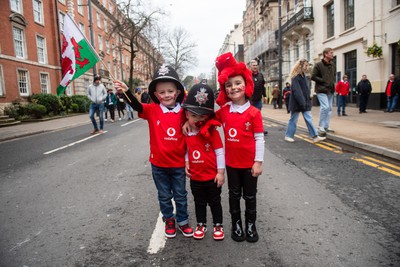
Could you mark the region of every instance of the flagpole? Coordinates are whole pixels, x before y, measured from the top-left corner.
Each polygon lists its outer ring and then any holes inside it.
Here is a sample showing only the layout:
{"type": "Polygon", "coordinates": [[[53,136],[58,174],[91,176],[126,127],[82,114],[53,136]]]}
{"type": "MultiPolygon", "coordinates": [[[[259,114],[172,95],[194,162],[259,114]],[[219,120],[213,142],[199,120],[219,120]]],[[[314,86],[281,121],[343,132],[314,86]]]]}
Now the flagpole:
{"type": "MultiPolygon", "coordinates": [[[[108,71],[110,76],[111,76],[112,80],[116,80],[114,76],[113,76],[111,72],[108,68],[107,66],[102,59],[98,54],[94,47],[92,45],[88,40],[84,34],[82,32],[74,20],[70,15],[68,12],[67,15],[75,25],[76,27],[82,35],[83,37],[89,45],[95,54],[97,58],[107,70],[108,71]]],[[[131,103],[131,101],[128,97],[124,91],[125,90],[122,90],[127,100],[131,103]]]]}

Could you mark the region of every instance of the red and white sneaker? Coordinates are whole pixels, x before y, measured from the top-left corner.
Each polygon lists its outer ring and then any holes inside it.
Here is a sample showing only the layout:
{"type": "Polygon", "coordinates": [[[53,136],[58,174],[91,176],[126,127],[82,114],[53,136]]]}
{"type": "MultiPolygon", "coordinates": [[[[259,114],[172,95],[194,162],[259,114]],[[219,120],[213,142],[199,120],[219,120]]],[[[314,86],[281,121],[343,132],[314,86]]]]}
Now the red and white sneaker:
{"type": "Polygon", "coordinates": [[[206,231],[207,233],[207,228],[205,224],[201,223],[199,223],[196,228],[193,234],[194,239],[196,239],[200,240],[204,238],[206,231]]]}
{"type": "Polygon", "coordinates": [[[174,218],[170,218],[165,220],[165,236],[168,238],[174,238],[176,235],[176,231],[175,220],[174,218]]]}
{"type": "Polygon", "coordinates": [[[222,225],[218,223],[214,225],[214,227],[213,236],[214,240],[223,240],[224,238],[224,230],[222,225]]]}
{"type": "Polygon", "coordinates": [[[192,237],[193,235],[193,229],[187,222],[187,224],[180,226],[179,224],[178,227],[179,229],[185,237],[192,237]]]}

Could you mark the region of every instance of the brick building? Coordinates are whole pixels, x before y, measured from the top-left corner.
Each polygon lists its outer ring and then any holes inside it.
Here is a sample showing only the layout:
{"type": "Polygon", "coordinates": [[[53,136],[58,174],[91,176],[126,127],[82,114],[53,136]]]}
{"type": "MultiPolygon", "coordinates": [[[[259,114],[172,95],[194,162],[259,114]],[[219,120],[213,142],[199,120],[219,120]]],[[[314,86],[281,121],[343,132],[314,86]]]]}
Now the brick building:
{"type": "MultiPolygon", "coordinates": [[[[4,107],[17,99],[27,100],[30,95],[40,93],[48,93],[55,94],[61,79],[61,55],[60,48],[64,17],[68,13],[73,17],[78,27],[90,42],[92,40],[90,32],[89,13],[90,6],[92,12],[93,46],[104,64],[98,62],[95,67],[95,71],[102,76],[102,80],[106,87],[112,87],[112,77],[122,80],[128,80],[131,65],[130,60],[130,54],[119,35],[110,33],[115,21],[116,16],[119,12],[115,0],[55,0],[51,1],[37,0],[5,0],[0,12],[0,114],[4,107]]],[[[141,80],[140,87],[146,87],[151,79],[154,65],[163,62],[163,58],[147,39],[139,34],[137,42],[138,51],[132,65],[134,78],[141,80]]],[[[72,82],[66,91],[66,95],[85,94],[86,87],[93,81],[93,69],[72,82]]]]}

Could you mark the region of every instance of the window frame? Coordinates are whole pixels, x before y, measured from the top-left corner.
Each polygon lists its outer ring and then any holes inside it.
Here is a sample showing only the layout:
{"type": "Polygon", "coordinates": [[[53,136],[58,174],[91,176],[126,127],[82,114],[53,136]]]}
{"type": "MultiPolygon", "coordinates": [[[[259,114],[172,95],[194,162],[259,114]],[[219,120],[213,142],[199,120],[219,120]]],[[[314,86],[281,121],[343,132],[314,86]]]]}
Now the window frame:
{"type": "Polygon", "coordinates": [[[327,22],[326,29],[326,37],[327,39],[332,37],[335,35],[334,26],[335,15],[334,6],[334,2],[332,2],[326,5],[326,24],[327,22]]]}
{"type": "Polygon", "coordinates": [[[47,49],[46,38],[42,36],[37,34],[36,37],[37,54],[38,58],[38,63],[47,64],[48,60],[47,59],[47,49]],[[39,44],[38,39],[40,39],[40,37],[43,41],[43,61],[40,61],[39,52],[39,44]]]}
{"type": "Polygon", "coordinates": [[[10,0],[10,7],[11,11],[21,14],[23,14],[23,1],[21,0],[10,0]],[[15,5],[12,4],[16,3],[15,4],[15,5]]]}
{"type": "Polygon", "coordinates": [[[354,27],[355,21],[355,0],[344,0],[344,30],[347,30],[353,27],[354,27]],[[352,9],[350,8],[349,10],[349,3],[352,2],[352,9]]]}
{"type": "Polygon", "coordinates": [[[15,56],[16,58],[25,59],[27,58],[26,39],[25,32],[25,28],[23,28],[14,24],[12,25],[13,35],[13,39],[15,56]],[[19,40],[22,44],[21,43],[22,52],[22,56],[17,55],[17,49],[16,44],[15,33],[14,29],[17,29],[21,31],[21,40],[19,40]]]}
{"type": "Polygon", "coordinates": [[[34,21],[39,24],[44,25],[44,16],[43,1],[41,0],[33,0],[33,13],[34,21]],[[40,10],[39,11],[35,10],[35,3],[40,3],[39,8],[40,6],[40,10]],[[40,21],[36,20],[36,18],[35,14],[37,14],[37,12],[40,12],[39,17],[40,17],[40,21]]]}
{"type": "Polygon", "coordinates": [[[84,6],[82,0],[77,0],[77,8],[78,14],[79,14],[83,16],[84,16],[84,6]]]}
{"type": "Polygon", "coordinates": [[[29,96],[30,92],[29,72],[27,69],[19,68],[16,69],[17,73],[17,79],[18,89],[19,95],[24,97],[29,96]],[[26,79],[25,83],[26,87],[26,92],[21,92],[21,87],[20,72],[26,74],[26,79]]]}
{"type": "Polygon", "coordinates": [[[48,94],[52,93],[50,91],[51,86],[50,85],[50,77],[49,73],[45,72],[40,72],[39,75],[39,81],[40,85],[41,93],[48,94]],[[45,76],[46,76],[46,83],[44,84],[43,82],[42,75],[45,76]],[[46,90],[44,92],[43,88],[43,84],[44,85],[46,86],[46,90]]]}
{"type": "Polygon", "coordinates": [[[4,66],[0,65],[0,96],[5,96],[5,87],[4,80],[3,67],[4,66]]]}

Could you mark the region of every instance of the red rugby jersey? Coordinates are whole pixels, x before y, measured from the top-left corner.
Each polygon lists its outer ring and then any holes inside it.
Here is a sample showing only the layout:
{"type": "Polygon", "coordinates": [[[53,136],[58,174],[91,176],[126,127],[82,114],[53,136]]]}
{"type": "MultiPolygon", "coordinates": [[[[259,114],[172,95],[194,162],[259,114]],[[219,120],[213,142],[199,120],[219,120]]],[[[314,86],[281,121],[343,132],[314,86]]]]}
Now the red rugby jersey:
{"type": "Polygon", "coordinates": [[[224,148],[218,131],[213,129],[211,132],[211,138],[206,138],[199,134],[191,136],[185,136],[185,139],[187,147],[189,160],[190,172],[192,176],[191,179],[198,181],[207,181],[212,180],[216,177],[217,171],[217,163],[215,151],[217,149],[224,148]]]}
{"type": "Polygon", "coordinates": [[[252,105],[242,113],[230,112],[230,105],[225,105],[216,112],[216,117],[222,124],[224,130],[225,140],[225,157],[226,165],[235,168],[250,168],[253,166],[255,157],[255,142],[254,133],[262,133],[264,132],[261,112],[252,105]]]}
{"type": "Polygon", "coordinates": [[[149,161],[153,164],[159,167],[172,167],[179,168],[185,166],[185,158],[186,148],[184,138],[182,131],[182,126],[185,120],[185,114],[182,108],[177,113],[173,112],[164,112],[159,104],[143,104],[143,112],[139,113],[139,117],[148,121],[150,137],[150,154],[149,161]]]}

